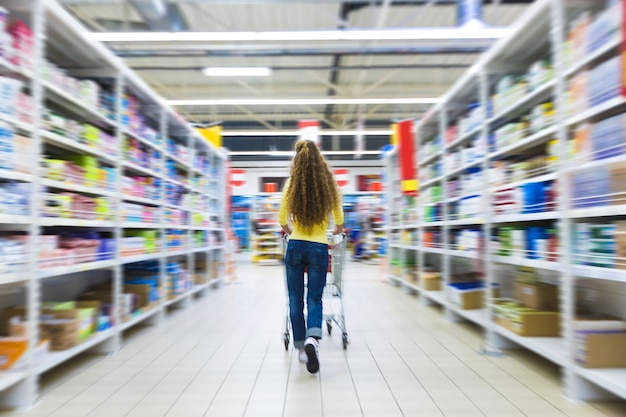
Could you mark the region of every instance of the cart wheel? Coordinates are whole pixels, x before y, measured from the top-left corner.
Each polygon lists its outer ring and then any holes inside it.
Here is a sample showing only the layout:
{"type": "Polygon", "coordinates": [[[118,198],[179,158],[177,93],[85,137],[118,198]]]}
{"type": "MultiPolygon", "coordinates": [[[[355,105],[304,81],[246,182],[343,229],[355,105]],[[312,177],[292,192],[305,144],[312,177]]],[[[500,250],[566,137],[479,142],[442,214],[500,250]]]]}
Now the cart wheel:
{"type": "Polygon", "coordinates": [[[330,336],[332,333],[332,323],[329,319],[329,321],[327,321],[327,331],[330,336]]]}
{"type": "Polygon", "coordinates": [[[284,342],[285,350],[287,351],[289,347],[290,339],[289,335],[287,334],[285,334],[284,337],[284,342]]]}
{"type": "Polygon", "coordinates": [[[348,337],[347,333],[343,333],[342,338],[343,349],[346,350],[349,342],[348,341],[348,337]]]}

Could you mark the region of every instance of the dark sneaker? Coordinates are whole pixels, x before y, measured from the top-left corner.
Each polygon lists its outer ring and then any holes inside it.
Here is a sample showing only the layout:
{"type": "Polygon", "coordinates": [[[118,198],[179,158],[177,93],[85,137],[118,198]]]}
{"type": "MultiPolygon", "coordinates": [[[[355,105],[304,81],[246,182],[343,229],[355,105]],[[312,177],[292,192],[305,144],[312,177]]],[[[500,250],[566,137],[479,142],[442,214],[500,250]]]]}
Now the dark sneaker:
{"type": "Polygon", "coordinates": [[[312,374],[316,374],[319,370],[318,347],[318,340],[312,337],[308,337],[305,342],[304,348],[307,358],[306,366],[308,371],[312,374]]]}

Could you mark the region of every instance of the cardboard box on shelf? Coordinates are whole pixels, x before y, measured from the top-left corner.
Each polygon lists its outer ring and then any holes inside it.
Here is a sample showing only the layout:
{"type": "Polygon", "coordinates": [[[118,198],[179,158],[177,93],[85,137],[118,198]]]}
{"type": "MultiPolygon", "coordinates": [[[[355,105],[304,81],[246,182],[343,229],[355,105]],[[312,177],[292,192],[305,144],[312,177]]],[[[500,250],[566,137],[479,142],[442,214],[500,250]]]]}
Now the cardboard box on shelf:
{"type": "Polygon", "coordinates": [[[449,292],[449,301],[454,305],[464,310],[480,309],[485,307],[484,298],[485,292],[484,288],[478,288],[460,289],[450,285],[448,286],[449,292]]]}
{"type": "Polygon", "coordinates": [[[543,283],[531,283],[515,282],[515,297],[522,305],[544,311],[558,311],[558,287],[554,285],[543,283]]]}
{"type": "Polygon", "coordinates": [[[51,310],[43,316],[40,324],[41,340],[49,340],[51,351],[57,351],[66,350],[75,346],[79,343],[80,339],[78,314],[77,310],[51,310]]]}
{"type": "Polygon", "coordinates": [[[11,337],[7,338],[0,338],[0,370],[5,371],[13,368],[22,357],[28,348],[28,340],[24,338],[18,338],[11,337]]]}
{"type": "Polygon", "coordinates": [[[492,307],[496,323],[505,328],[521,336],[530,337],[558,337],[560,334],[560,317],[559,313],[542,311],[521,305],[515,300],[506,299],[494,300],[492,307]]]}
{"type": "Polygon", "coordinates": [[[623,353],[626,352],[626,333],[605,334],[597,333],[577,335],[577,343],[580,344],[577,348],[576,353],[576,362],[581,366],[587,368],[626,368],[626,355],[623,353]]]}
{"type": "Polygon", "coordinates": [[[428,291],[440,291],[442,290],[441,279],[439,278],[430,278],[428,279],[424,279],[420,280],[420,285],[423,290],[428,291]]]}
{"type": "Polygon", "coordinates": [[[137,308],[143,308],[149,306],[154,300],[152,296],[153,292],[152,287],[147,284],[125,284],[123,289],[124,293],[135,294],[137,301],[137,308]]]}

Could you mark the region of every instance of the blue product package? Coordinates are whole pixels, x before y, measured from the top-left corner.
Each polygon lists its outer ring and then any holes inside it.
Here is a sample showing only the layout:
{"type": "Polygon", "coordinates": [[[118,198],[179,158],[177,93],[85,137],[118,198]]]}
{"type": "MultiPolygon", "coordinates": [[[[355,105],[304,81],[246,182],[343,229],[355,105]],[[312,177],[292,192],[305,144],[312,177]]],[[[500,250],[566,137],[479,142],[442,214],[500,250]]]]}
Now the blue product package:
{"type": "Polygon", "coordinates": [[[543,191],[543,183],[527,183],[522,185],[523,205],[522,212],[523,214],[534,213],[538,213],[543,211],[543,207],[542,203],[546,203],[544,199],[542,199],[543,191]]]}

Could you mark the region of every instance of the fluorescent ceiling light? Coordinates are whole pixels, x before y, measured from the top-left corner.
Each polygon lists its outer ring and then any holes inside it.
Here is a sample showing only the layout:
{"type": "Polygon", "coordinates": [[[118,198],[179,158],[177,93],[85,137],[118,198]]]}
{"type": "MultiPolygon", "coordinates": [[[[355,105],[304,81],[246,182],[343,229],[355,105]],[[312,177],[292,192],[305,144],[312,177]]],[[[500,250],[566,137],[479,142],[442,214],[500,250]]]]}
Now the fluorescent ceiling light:
{"type": "MultiPolygon", "coordinates": [[[[301,132],[297,130],[281,130],[277,131],[265,130],[260,131],[222,131],[222,137],[264,137],[293,136],[299,136],[301,132]]],[[[317,135],[324,136],[348,136],[355,135],[358,133],[367,136],[380,136],[389,135],[393,132],[390,130],[365,130],[361,131],[353,130],[320,130],[317,135]]]]}
{"type": "Polygon", "coordinates": [[[90,32],[86,35],[93,40],[105,42],[240,42],[274,41],[366,41],[389,40],[449,40],[472,39],[498,39],[510,33],[510,29],[500,28],[467,29],[459,28],[429,28],[427,29],[392,29],[370,30],[342,30],[320,31],[279,31],[257,32],[90,32]]]}
{"type": "Polygon", "coordinates": [[[321,98],[317,99],[192,99],[166,100],[167,104],[173,106],[206,106],[210,105],[225,106],[248,106],[297,105],[326,105],[330,104],[341,105],[357,105],[398,104],[434,104],[439,102],[441,98],[321,98]]]}
{"type": "Polygon", "coordinates": [[[232,76],[270,76],[272,72],[270,68],[266,67],[208,67],[203,70],[203,74],[207,76],[217,77],[232,76]]]}

